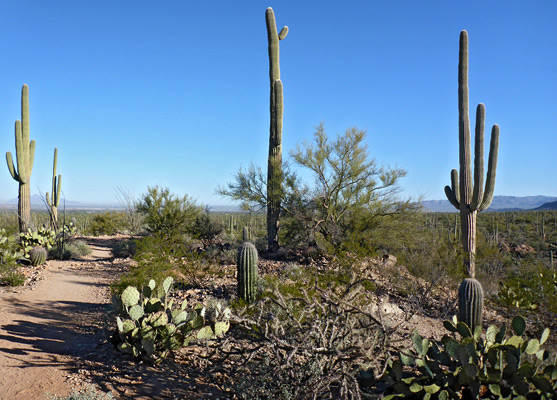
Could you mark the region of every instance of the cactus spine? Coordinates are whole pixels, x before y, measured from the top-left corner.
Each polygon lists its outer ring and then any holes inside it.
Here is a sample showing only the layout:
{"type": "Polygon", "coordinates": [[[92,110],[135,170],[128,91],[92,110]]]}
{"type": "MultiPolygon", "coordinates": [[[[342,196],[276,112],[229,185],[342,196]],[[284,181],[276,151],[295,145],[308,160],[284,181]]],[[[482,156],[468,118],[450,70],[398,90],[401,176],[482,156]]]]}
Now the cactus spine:
{"type": "Polygon", "coordinates": [[[52,191],[50,195],[47,191],[46,196],[46,200],[47,204],[50,208],[51,225],[53,229],[57,229],[57,223],[58,225],[57,216],[57,208],[59,204],[61,187],[61,175],[56,176],[57,168],[57,147],[54,150],[53,172],[52,183],[52,191]]]}
{"type": "Polygon", "coordinates": [[[483,307],[484,299],[482,285],[475,279],[471,278],[465,278],[462,282],[459,289],[459,321],[464,322],[474,333],[474,329],[482,324],[483,307]]]}
{"type": "Polygon", "coordinates": [[[270,82],[270,129],[267,186],[267,225],[268,245],[269,251],[274,251],[278,250],[279,244],[278,238],[280,210],[282,193],[282,140],[283,96],[283,87],[280,78],[279,51],[279,41],[285,38],[288,32],[288,27],[285,25],[277,35],[277,30],[275,18],[272,8],[267,8],[266,13],[266,23],[268,39],[269,68],[270,82]]]}
{"type": "Polygon", "coordinates": [[[461,237],[464,253],[464,265],[471,279],[465,279],[461,284],[459,291],[459,316],[461,321],[467,323],[473,332],[475,326],[481,326],[483,307],[483,292],[480,284],[475,278],[476,233],[477,213],[488,208],[492,201],[494,192],[498,151],[499,133],[499,125],[494,125],[491,132],[487,177],[484,191],[484,140],[485,106],[480,103],[477,107],[476,113],[473,184],[472,182],[471,139],[469,115],[468,72],[468,34],[463,30],[460,34],[459,51],[458,82],[459,134],[459,154],[460,174],[455,168],[451,172],[451,186],[445,186],[445,192],[448,199],[460,212],[461,230],[461,237]]]}
{"type": "Polygon", "coordinates": [[[14,164],[11,152],[6,152],[6,159],[9,171],[13,179],[19,183],[18,212],[19,229],[22,233],[27,231],[30,226],[31,211],[30,200],[30,179],[33,166],[35,150],[35,140],[30,140],[29,109],[29,92],[28,85],[24,84],[22,88],[21,105],[21,120],[16,120],[15,125],[16,164],[14,164]]]}
{"type": "Polygon", "coordinates": [[[256,286],[258,275],[258,255],[255,246],[249,242],[245,242],[237,249],[237,292],[239,297],[247,302],[250,302],[254,300],[256,296],[256,286]]]}

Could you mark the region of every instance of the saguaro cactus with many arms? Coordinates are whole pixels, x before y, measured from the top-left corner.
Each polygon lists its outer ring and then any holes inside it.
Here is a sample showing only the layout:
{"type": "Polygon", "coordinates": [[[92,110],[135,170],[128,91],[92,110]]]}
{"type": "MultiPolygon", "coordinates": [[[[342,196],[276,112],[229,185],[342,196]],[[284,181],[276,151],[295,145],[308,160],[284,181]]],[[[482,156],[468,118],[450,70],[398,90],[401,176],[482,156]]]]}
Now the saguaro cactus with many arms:
{"type": "Polygon", "coordinates": [[[7,151],[6,158],[8,168],[13,179],[19,183],[18,212],[19,228],[20,232],[27,232],[30,224],[31,207],[30,204],[30,179],[33,166],[35,150],[35,140],[30,140],[29,107],[29,92],[28,85],[24,84],[22,88],[21,107],[21,121],[16,119],[15,126],[15,134],[16,152],[17,168],[13,161],[12,154],[7,151]]]}
{"type": "Polygon", "coordinates": [[[466,31],[460,33],[458,83],[459,131],[459,150],[460,174],[455,168],[451,172],[451,186],[445,186],[445,192],[448,199],[460,212],[461,230],[461,237],[464,253],[464,264],[470,278],[462,282],[459,299],[460,316],[471,315],[475,316],[464,321],[473,329],[481,319],[481,310],[470,310],[471,306],[483,308],[483,302],[473,300],[479,298],[478,290],[482,291],[481,286],[475,279],[476,231],[477,213],[488,208],[492,201],[494,192],[498,151],[499,133],[499,125],[494,125],[492,129],[486,182],[484,191],[484,137],[485,107],[482,103],[477,106],[476,115],[474,158],[474,174],[472,183],[471,139],[469,115],[468,74],[468,35],[466,31]],[[474,280],[474,291],[465,290],[462,285],[472,286],[470,280],[474,280]],[[470,297],[470,293],[475,295],[470,297]]]}
{"type": "Polygon", "coordinates": [[[57,229],[57,208],[59,204],[61,188],[61,174],[56,177],[57,167],[57,147],[54,150],[53,172],[52,183],[52,190],[51,194],[46,193],[46,201],[50,209],[51,225],[53,229],[57,229]]]}
{"type": "Polygon", "coordinates": [[[282,140],[283,96],[283,87],[280,78],[279,51],[279,41],[285,38],[288,32],[288,27],[285,25],[277,35],[277,30],[275,18],[272,8],[267,8],[266,13],[266,22],[268,38],[269,67],[270,83],[270,130],[267,187],[267,223],[268,247],[270,251],[276,251],[279,246],[278,238],[280,210],[282,191],[282,140]]]}

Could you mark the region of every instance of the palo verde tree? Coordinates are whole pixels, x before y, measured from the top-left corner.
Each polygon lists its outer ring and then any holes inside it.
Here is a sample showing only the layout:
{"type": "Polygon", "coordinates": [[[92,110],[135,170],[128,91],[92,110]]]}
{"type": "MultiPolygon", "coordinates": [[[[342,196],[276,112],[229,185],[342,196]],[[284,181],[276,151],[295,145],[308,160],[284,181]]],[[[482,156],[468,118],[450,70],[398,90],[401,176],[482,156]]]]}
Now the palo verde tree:
{"type": "Polygon", "coordinates": [[[282,169],[282,150],[283,88],[280,76],[279,53],[279,41],[283,39],[287,36],[288,30],[287,26],[283,27],[278,34],[273,9],[268,7],[265,14],[268,39],[269,69],[270,83],[270,125],[269,148],[267,179],[267,223],[268,247],[270,251],[276,251],[279,246],[279,231],[283,176],[282,169]]]}
{"type": "Polygon", "coordinates": [[[16,120],[15,124],[16,164],[14,164],[11,152],[6,152],[6,159],[9,171],[13,179],[19,183],[18,207],[18,214],[19,228],[20,232],[26,232],[30,225],[31,212],[30,195],[30,179],[34,161],[35,147],[36,145],[35,140],[30,140],[29,107],[29,90],[28,85],[24,84],[22,88],[21,103],[21,120],[16,120]]]}
{"type": "Polygon", "coordinates": [[[493,198],[496,174],[499,137],[499,125],[494,125],[491,132],[491,137],[486,184],[484,189],[484,141],[485,107],[481,102],[477,107],[476,116],[474,158],[474,174],[472,183],[471,139],[469,115],[468,72],[468,34],[464,30],[460,34],[458,78],[459,139],[459,151],[460,171],[453,169],[451,173],[451,186],[445,186],[446,198],[460,211],[461,237],[464,253],[464,265],[470,278],[463,280],[459,292],[459,312],[461,321],[466,322],[473,331],[476,325],[481,325],[481,317],[483,306],[483,293],[480,284],[475,279],[476,235],[477,213],[487,209],[491,203],[493,198]]]}
{"type": "MultiPolygon", "coordinates": [[[[355,128],[350,128],[333,140],[329,139],[322,123],[317,128],[312,142],[299,145],[290,155],[297,169],[308,171],[314,182],[304,183],[288,164],[284,168],[284,184],[282,192],[281,212],[285,221],[285,233],[291,240],[308,244],[321,244],[334,249],[341,249],[349,242],[357,241],[370,234],[383,217],[400,213],[413,207],[408,200],[400,200],[397,195],[399,179],[405,176],[406,170],[381,166],[371,157],[365,144],[366,132],[355,128]]],[[[218,189],[218,193],[241,202],[245,209],[256,211],[264,209],[267,203],[265,181],[261,168],[252,165],[246,170],[240,169],[235,178],[227,187],[218,189]]]]}

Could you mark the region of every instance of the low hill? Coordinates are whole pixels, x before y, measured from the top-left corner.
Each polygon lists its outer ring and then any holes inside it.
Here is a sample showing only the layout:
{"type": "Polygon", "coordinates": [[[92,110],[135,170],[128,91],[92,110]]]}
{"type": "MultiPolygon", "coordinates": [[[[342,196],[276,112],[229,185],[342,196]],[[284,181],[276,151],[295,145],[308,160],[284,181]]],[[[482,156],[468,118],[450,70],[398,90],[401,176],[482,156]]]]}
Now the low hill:
{"type": "MultiPolygon", "coordinates": [[[[520,211],[536,209],[546,204],[552,204],[557,201],[557,197],[545,196],[537,195],[539,196],[525,196],[521,197],[517,196],[495,196],[491,205],[487,211],[520,211]]],[[[424,210],[432,212],[458,212],[447,200],[428,200],[422,202],[424,210]]]]}

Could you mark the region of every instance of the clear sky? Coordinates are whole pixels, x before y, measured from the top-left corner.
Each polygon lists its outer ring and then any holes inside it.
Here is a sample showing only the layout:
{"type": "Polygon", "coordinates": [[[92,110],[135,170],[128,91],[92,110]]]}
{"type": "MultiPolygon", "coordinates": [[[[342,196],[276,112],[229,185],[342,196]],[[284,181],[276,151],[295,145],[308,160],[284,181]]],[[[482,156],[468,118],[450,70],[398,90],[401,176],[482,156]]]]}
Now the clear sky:
{"type": "MultiPolygon", "coordinates": [[[[381,164],[407,168],[408,174],[401,182],[404,196],[424,195],[426,199],[444,199],[443,187],[450,182],[450,169],[458,167],[457,71],[459,31],[468,29],[470,45],[470,113],[473,127],[476,103],[486,103],[486,134],[496,122],[501,128],[496,195],[557,195],[557,4],[554,0],[430,1],[401,0],[397,1],[203,0],[32,0],[2,0],[0,10],[0,152],[14,151],[14,121],[20,117],[21,86],[26,82],[30,88],[31,138],[38,142],[32,180],[32,193],[50,191],[53,148],[58,147],[58,172],[63,175],[62,188],[68,201],[115,203],[115,187],[119,185],[138,197],[151,185],[168,186],[174,194],[188,194],[203,204],[217,205],[230,202],[215,194],[216,187],[227,183],[240,166],[248,166],[251,161],[266,167],[269,127],[269,87],[265,8],[274,7],[278,28],[288,24],[290,32],[280,45],[285,104],[283,142],[285,157],[296,144],[311,139],[316,125],[323,121],[330,136],[353,126],[367,130],[370,154],[381,164]]],[[[3,160],[0,169],[0,201],[17,197],[17,188],[3,160]]]]}

